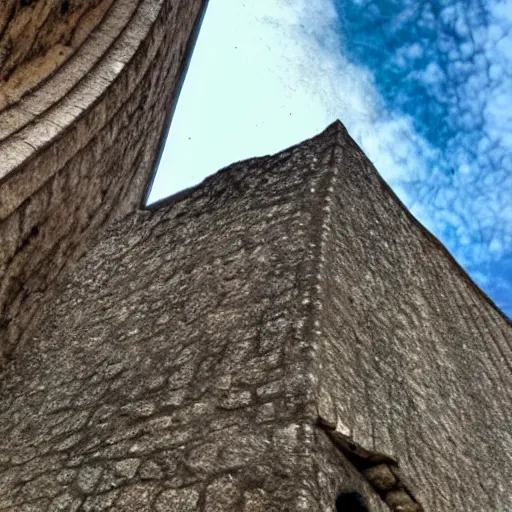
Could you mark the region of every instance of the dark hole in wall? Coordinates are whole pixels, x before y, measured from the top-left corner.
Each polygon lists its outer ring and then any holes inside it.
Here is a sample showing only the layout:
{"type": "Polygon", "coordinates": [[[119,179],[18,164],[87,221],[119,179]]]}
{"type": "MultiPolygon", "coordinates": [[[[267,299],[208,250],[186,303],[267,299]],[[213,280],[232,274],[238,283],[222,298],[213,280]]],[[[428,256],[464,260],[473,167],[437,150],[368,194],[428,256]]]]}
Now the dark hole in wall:
{"type": "Polygon", "coordinates": [[[70,0],[62,0],[61,4],[60,13],[63,16],[67,14],[69,12],[70,8],[70,0]]]}
{"type": "Polygon", "coordinates": [[[336,512],[370,512],[363,498],[359,493],[355,492],[344,492],[339,494],[336,500],[336,512]]]}
{"type": "MultiPolygon", "coordinates": [[[[327,429],[320,423],[334,443],[343,454],[361,474],[377,494],[388,506],[394,512],[423,512],[423,509],[405,484],[399,470],[397,462],[384,454],[375,452],[371,452],[356,444],[350,439],[338,432],[327,429]]],[[[337,501],[337,511],[344,510],[369,510],[364,503],[360,509],[355,499],[350,497],[343,498],[343,493],[337,499],[347,499],[346,505],[342,500],[339,506],[337,501]],[[352,499],[353,505],[349,504],[352,499]]],[[[358,494],[353,492],[348,494],[358,494]]]]}

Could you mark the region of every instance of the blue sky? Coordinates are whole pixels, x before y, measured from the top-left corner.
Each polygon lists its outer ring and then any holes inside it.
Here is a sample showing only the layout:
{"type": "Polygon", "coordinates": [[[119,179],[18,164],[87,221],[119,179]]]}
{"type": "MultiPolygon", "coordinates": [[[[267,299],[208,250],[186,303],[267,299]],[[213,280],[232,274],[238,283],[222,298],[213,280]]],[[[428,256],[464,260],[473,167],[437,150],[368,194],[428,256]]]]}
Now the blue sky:
{"type": "Polygon", "coordinates": [[[339,118],[413,214],[443,242],[474,279],[508,315],[512,314],[512,0],[452,0],[448,1],[380,0],[261,0],[254,2],[235,0],[210,0],[150,197],[150,203],[195,184],[232,162],[255,156],[275,153],[323,130],[329,123],[339,118]]]}

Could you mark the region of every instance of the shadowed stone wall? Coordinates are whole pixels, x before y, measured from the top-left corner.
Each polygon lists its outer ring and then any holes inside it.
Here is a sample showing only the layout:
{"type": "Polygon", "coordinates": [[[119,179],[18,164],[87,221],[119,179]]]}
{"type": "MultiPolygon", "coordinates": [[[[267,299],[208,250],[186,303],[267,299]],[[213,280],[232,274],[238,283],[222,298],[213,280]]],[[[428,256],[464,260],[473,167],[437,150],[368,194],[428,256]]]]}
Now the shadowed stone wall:
{"type": "Polygon", "coordinates": [[[346,491],[364,496],[370,511],[506,510],[510,500],[512,439],[505,427],[509,413],[511,327],[441,247],[412,220],[338,122],[321,135],[275,156],[241,162],[152,210],[134,213],[108,230],[61,285],[55,303],[46,305],[38,330],[18,351],[0,381],[0,510],[239,511],[334,511],[336,496],[346,491]],[[469,379],[470,367],[480,386],[469,379]],[[501,360],[493,351],[499,342],[501,360]]]}
{"type": "Polygon", "coordinates": [[[55,280],[76,262],[87,244],[109,221],[139,207],[143,200],[144,188],[151,175],[168,116],[169,107],[175,100],[205,4],[203,0],[117,0],[113,2],[70,2],[67,10],[65,2],[40,1],[9,4],[2,13],[14,13],[4,24],[3,38],[13,42],[8,58],[22,66],[36,55],[49,53],[58,34],[61,42],[70,39],[82,41],[71,56],[50,76],[16,102],[0,111],[0,286],[0,365],[10,355],[29,327],[36,321],[41,301],[50,300],[55,280]],[[16,37],[22,25],[34,36],[32,51],[25,48],[27,39],[16,37]],[[78,38],[78,33],[85,35],[87,25],[91,29],[86,37],[78,38]]]}

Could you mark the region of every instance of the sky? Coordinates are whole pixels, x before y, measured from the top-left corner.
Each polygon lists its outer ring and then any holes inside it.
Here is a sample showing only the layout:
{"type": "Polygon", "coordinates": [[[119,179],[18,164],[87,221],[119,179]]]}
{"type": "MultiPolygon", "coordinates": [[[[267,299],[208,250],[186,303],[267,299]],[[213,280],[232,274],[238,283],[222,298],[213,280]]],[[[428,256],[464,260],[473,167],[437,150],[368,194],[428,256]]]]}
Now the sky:
{"type": "Polygon", "coordinates": [[[339,118],[410,211],[441,240],[472,278],[510,318],[512,314],[512,0],[259,0],[255,2],[236,0],[210,0],[149,198],[150,203],[201,182],[207,176],[238,160],[275,153],[317,134],[339,118]]]}

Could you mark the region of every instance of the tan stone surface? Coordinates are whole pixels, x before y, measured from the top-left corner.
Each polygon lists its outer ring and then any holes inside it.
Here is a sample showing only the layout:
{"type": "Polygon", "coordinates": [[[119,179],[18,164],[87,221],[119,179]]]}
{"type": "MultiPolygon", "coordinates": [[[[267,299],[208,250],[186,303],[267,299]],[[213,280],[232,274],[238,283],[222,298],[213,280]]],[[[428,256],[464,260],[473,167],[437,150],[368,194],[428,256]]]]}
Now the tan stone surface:
{"type": "Polygon", "coordinates": [[[0,9],[0,111],[9,104],[20,99],[25,92],[35,87],[59,67],[82,43],[93,29],[100,23],[114,0],[4,0],[0,9]]]}
{"type": "MultiPolygon", "coordinates": [[[[168,0],[117,0],[104,16],[95,18],[98,24],[68,61],[47,81],[23,97],[22,101],[0,113],[0,238],[3,242],[0,248],[0,361],[8,357],[38,316],[39,305],[51,296],[54,281],[76,262],[90,239],[111,219],[139,207],[159,149],[171,106],[175,100],[194,38],[193,34],[205,5],[204,1],[168,0]]],[[[82,4],[74,2],[70,14],[79,12],[82,4]]],[[[84,33],[84,26],[80,24],[80,34],[84,33]]]]}

